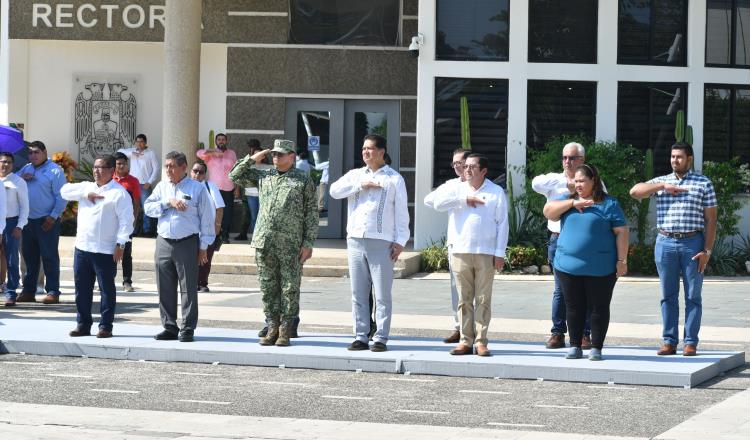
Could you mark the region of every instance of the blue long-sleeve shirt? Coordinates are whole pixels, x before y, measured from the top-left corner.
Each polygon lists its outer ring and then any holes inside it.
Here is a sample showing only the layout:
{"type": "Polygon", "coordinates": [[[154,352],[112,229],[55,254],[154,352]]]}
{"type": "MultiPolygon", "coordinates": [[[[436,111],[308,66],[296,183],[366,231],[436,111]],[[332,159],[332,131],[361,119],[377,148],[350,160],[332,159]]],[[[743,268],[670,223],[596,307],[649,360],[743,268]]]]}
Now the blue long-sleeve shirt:
{"type": "Polygon", "coordinates": [[[188,177],[184,177],[181,181],[175,184],[165,180],[158,183],[144,204],[144,211],[147,216],[158,218],[157,232],[160,236],[170,239],[180,239],[195,234],[199,234],[200,240],[200,249],[205,250],[215,239],[215,209],[210,195],[204,185],[188,177]],[[179,199],[187,204],[188,208],[184,211],[179,211],[171,206],[170,199],[179,199]]]}
{"type": "Polygon", "coordinates": [[[29,204],[29,219],[39,219],[49,216],[56,219],[60,217],[68,202],[62,198],[60,190],[63,185],[67,183],[64,172],[60,166],[48,159],[38,167],[35,167],[30,163],[21,168],[16,174],[22,177],[25,174],[33,174],[33,178],[26,181],[28,190],[29,204]]]}

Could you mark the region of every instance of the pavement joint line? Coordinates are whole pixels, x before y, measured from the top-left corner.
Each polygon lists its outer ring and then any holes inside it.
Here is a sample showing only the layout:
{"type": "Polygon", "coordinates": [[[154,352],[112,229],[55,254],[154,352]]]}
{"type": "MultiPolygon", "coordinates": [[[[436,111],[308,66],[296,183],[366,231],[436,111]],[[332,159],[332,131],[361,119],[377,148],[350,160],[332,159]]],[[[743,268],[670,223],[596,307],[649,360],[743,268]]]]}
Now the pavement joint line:
{"type": "Polygon", "coordinates": [[[194,403],[204,404],[225,405],[231,405],[232,403],[233,402],[212,401],[200,400],[184,399],[180,399],[179,402],[194,403]]]}
{"type": "Polygon", "coordinates": [[[512,393],[510,392],[503,391],[483,390],[459,390],[460,393],[466,393],[487,394],[509,395],[512,393]]]}
{"type": "Polygon", "coordinates": [[[213,377],[220,376],[219,374],[211,373],[206,373],[188,372],[176,372],[175,374],[179,375],[196,376],[208,376],[213,377]]]}
{"type": "Polygon", "coordinates": [[[93,392],[112,393],[132,394],[136,394],[140,393],[140,391],[128,390],[124,390],[104,389],[91,389],[89,390],[93,392]]]}
{"type": "Polygon", "coordinates": [[[637,390],[637,388],[633,387],[617,386],[613,386],[593,385],[589,385],[586,387],[594,389],[600,389],[621,390],[637,390]]]}
{"type": "Polygon", "coordinates": [[[548,425],[531,424],[515,423],[489,422],[488,422],[487,425],[496,426],[516,427],[533,428],[544,428],[548,425]]]}
{"type": "Polygon", "coordinates": [[[42,362],[33,362],[13,361],[0,361],[0,364],[4,364],[25,365],[45,365],[48,363],[42,362]]]}
{"type": "Polygon", "coordinates": [[[348,400],[370,400],[374,399],[372,397],[350,396],[346,396],[326,395],[322,395],[321,398],[333,399],[348,400]]]}
{"type": "Polygon", "coordinates": [[[559,405],[539,404],[535,404],[534,407],[541,408],[565,409],[576,409],[585,410],[590,408],[587,406],[581,406],[563,405],[559,405]]]}
{"type": "Polygon", "coordinates": [[[300,386],[304,387],[311,386],[317,386],[314,384],[309,384],[296,382],[292,382],[270,381],[249,381],[249,383],[261,384],[274,385],[279,385],[300,386]]]}
{"type": "Polygon", "coordinates": [[[68,374],[52,373],[47,373],[46,376],[61,378],[72,378],[89,379],[93,379],[93,376],[83,375],[68,374]]]}
{"type": "Polygon", "coordinates": [[[404,378],[388,378],[388,380],[393,381],[414,382],[429,383],[433,383],[437,381],[438,380],[432,379],[414,379],[408,378],[410,379],[404,378]]]}
{"type": "Polygon", "coordinates": [[[395,410],[395,412],[402,413],[408,413],[423,414],[444,415],[448,415],[451,413],[447,411],[440,411],[418,410],[410,410],[398,409],[400,410],[395,410]]]}

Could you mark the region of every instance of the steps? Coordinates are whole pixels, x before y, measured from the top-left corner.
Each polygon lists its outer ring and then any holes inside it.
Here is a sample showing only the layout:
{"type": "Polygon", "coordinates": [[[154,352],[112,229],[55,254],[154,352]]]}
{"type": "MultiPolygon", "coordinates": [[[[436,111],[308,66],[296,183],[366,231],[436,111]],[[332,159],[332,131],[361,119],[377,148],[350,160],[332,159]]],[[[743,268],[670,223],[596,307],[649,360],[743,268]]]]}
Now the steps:
{"type": "MultiPolygon", "coordinates": [[[[348,263],[345,240],[318,240],[313,251],[313,257],[303,265],[303,276],[312,277],[343,277],[348,276],[348,263]]],[[[254,249],[249,246],[248,242],[233,242],[223,245],[220,251],[215,253],[213,258],[211,272],[218,274],[257,275],[254,249]]],[[[154,267],[153,257],[154,253],[155,239],[136,237],[133,243],[133,270],[138,271],[152,271],[154,267]]],[[[394,270],[394,278],[405,278],[419,271],[421,259],[419,252],[404,251],[396,263],[394,270]]],[[[72,267],[75,237],[61,237],[59,247],[62,266],[72,267]]]]}

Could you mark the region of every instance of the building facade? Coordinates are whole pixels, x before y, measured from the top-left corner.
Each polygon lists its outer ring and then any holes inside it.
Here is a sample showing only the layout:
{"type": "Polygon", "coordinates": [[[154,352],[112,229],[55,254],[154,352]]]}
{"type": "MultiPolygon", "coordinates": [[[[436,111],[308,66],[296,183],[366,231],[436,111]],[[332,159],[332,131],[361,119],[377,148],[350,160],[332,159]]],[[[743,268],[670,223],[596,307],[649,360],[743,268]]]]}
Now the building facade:
{"type": "MultiPolygon", "coordinates": [[[[359,151],[363,134],[374,131],[388,137],[390,157],[407,182],[415,247],[422,247],[443,237],[447,218],[424,207],[421,201],[430,190],[450,176],[449,153],[461,143],[461,100],[466,101],[473,150],[489,155],[492,179],[509,172],[520,189],[527,152],[559,134],[582,134],[599,140],[619,140],[643,149],[654,148],[656,164],[666,164],[676,110],[683,110],[694,131],[697,169],[704,160],[725,160],[735,154],[750,162],[750,3],[745,0],[434,0],[203,0],[199,140],[205,143],[211,130],[228,133],[231,147],[244,156],[248,138],[258,138],[266,146],[277,136],[292,139],[309,152],[311,162],[328,168],[331,181],[361,162],[359,151]],[[408,50],[413,36],[418,44],[418,58],[408,50]]],[[[161,153],[164,76],[164,0],[58,0],[20,1],[0,0],[0,122],[22,123],[28,139],[44,140],[51,152],[68,151],[76,160],[131,143],[135,133],[147,133],[150,145],[161,153]]],[[[321,237],[343,238],[346,220],[343,202],[328,199],[321,222],[321,237]]],[[[742,233],[750,233],[750,212],[743,212],[742,233]]]]}

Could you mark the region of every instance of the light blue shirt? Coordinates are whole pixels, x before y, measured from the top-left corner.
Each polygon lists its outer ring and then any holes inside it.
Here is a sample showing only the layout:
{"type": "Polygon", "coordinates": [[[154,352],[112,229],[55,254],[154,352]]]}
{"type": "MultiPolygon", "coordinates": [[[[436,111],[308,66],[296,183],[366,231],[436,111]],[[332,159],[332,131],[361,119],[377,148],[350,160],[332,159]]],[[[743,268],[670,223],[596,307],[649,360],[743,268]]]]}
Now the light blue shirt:
{"type": "Polygon", "coordinates": [[[48,159],[41,166],[35,167],[30,163],[21,168],[16,174],[22,177],[24,174],[29,173],[35,176],[31,179],[26,181],[28,190],[29,204],[29,219],[37,219],[49,216],[56,219],[60,217],[66,206],[67,201],[62,198],[60,191],[61,187],[67,182],[64,172],[61,167],[52,161],[48,159]]]}
{"type": "Polygon", "coordinates": [[[203,184],[185,176],[177,185],[167,181],[162,181],[157,184],[152,193],[144,203],[144,211],[147,216],[158,218],[157,232],[161,237],[169,239],[180,239],[198,233],[200,237],[200,249],[204,250],[215,241],[215,209],[210,195],[203,184]],[[176,199],[184,201],[189,207],[184,211],[179,211],[171,206],[170,199],[176,199]]]}

